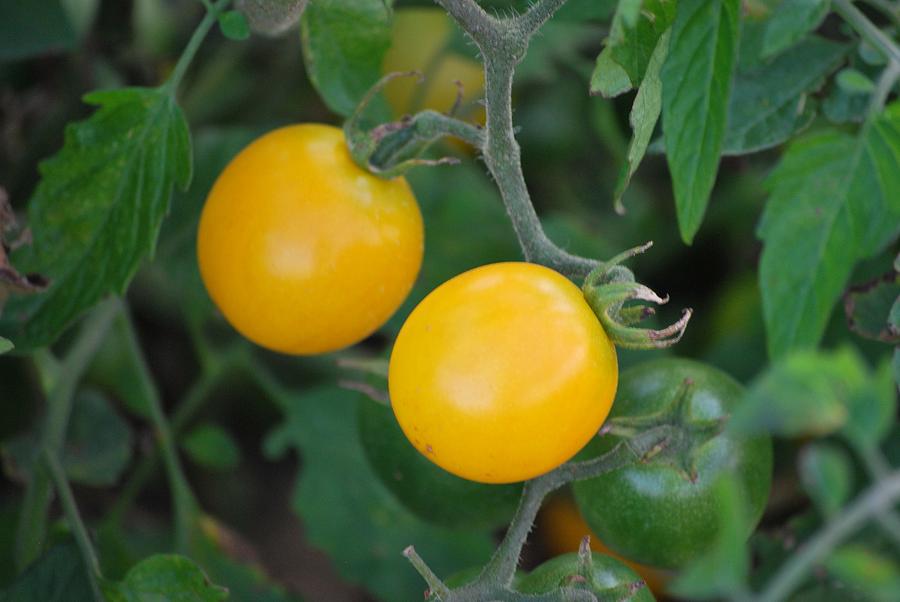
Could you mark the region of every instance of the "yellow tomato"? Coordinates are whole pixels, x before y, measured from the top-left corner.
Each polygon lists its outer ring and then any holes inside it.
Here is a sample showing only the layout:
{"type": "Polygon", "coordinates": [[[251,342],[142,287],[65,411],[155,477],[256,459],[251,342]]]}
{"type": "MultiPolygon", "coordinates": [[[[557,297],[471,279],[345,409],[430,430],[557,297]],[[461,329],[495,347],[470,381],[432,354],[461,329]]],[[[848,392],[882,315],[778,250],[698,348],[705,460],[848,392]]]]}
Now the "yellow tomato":
{"type": "Polygon", "coordinates": [[[610,410],[617,384],[617,362],[615,349],[577,286],[552,269],[529,263],[498,263],[470,270],[440,285],[415,308],[400,331],[390,359],[389,386],[393,410],[406,436],[422,454],[449,472],[471,480],[489,483],[509,483],[529,479],[549,471],[570,459],[595,435],[610,410]]]}
{"type": "Polygon", "coordinates": [[[538,529],[541,540],[549,556],[553,557],[577,551],[583,537],[589,534],[591,549],[596,552],[616,558],[638,573],[657,598],[663,596],[666,586],[673,576],[670,571],[641,564],[623,557],[606,547],[592,531],[582,516],[573,500],[566,496],[557,495],[550,499],[541,510],[538,519],[538,529]]]}
{"type": "Polygon", "coordinates": [[[464,117],[472,117],[483,123],[483,108],[473,102],[482,96],[484,84],[483,67],[476,61],[452,51],[448,47],[452,37],[454,24],[445,11],[439,8],[407,8],[395,11],[394,16],[392,43],[384,58],[383,73],[417,70],[423,73],[425,81],[420,84],[411,78],[402,78],[392,81],[385,90],[385,94],[395,114],[405,114],[427,109],[443,112],[449,111],[455,102],[457,94],[456,80],[463,84],[464,117]]]}
{"type": "Polygon", "coordinates": [[[260,137],[239,153],[219,176],[207,199],[199,225],[198,252],[201,275],[211,297],[231,324],[248,339],[275,351],[300,355],[330,352],[360,341],[382,325],[405,299],[419,271],[423,254],[423,225],[420,210],[405,179],[383,180],[359,168],[350,157],[341,129],[316,123],[283,127],[260,137]]]}

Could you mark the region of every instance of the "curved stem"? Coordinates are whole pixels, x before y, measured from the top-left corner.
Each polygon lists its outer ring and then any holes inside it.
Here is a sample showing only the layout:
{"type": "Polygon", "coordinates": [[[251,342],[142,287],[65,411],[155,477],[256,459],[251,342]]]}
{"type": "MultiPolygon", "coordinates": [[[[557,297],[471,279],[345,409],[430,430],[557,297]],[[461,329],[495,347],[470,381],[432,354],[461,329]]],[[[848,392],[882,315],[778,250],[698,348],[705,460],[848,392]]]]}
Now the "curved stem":
{"type": "MultiPolygon", "coordinates": [[[[109,300],[97,306],[82,325],[79,335],[60,367],[60,371],[47,398],[47,413],[41,438],[41,447],[57,454],[63,444],[70,416],[73,397],[78,383],[104,339],[119,309],[119,301],[109,300]]],[[[49,475],[43,470],[37,469],[28,481],[17,528],[16,565],[21,571],[38,556],[45,542],[47,509],[50,502],[51,490],[49,475]]]]}
{"type": "Polygon", "coordinates": [[[126,309],[122,312],[125,318],[125,329],[126,342],[139,371],[139,386],[143,389],[144,397],[149,402],[150,416],[162,455],[171,490],[175,517],[175,535],[176,549],[185,553],[188,548],[190,535],[197,512],[197,504],[181,465],[171,428],[163,410],[159,392],[151,375],[144,356],[139,345],[131,318],[126,309]]]}
{"type": "MultiPolygon", "coordinates": [[[[877,481],[887,478],[891,471],[891,467],[885,458],[877,448],[857,448],[857,453],[863,464],[873,481],[877,481]]],[[[891,509],[887,509],[877,516],[877,520],[884,530],[891,538],[896,548],[900,549],[900,515],[891,509]]]]}
{"type": "Polygon", "coordinates": [[[216,22],[221,11],[229,4],[231,0],[219,0],[211,5],[206,1],[202,2],[208,10],[195,30],[181,55],[168,79],[162,86],[174,95],[193,59],[206,36],[216,22]]]}
{"type": "Polygon", "coordinates": [[[871,45],[878,50],[890,61],[900,64],[900,47],[879,29],[858,9],[854,6],[850,0],[833,0],[833,6],[835,11],[864,39],[871,45]]]}
{"type": "Polygon", "coordinates": [[[530,481],[526,482],[519,506],[503,540],[484,569],[478,582],[506,586],[512,581],[518,564],[522,549],[544,499],[551,492],[573,481],[595,477],[630,464],[636,460],[636,456],[624,441],[602,456],[588,461],[567,463],[548,473],[530,481]]]}
{"type": "Polygon", "coordinates": [[[43,463],[47,468],[54,482],[70,527],[77,543],[87,569],[88,579],[96,601],[105,602],[98,580],[101,574],[99,561],[79,512],[70,486],[66,478],[64,470],[60,464],[56,454],[48,448],[43,449],[43,463]]]}
{"type": "Polygon", "coordinates": [[[545,233],[532,203],[522,171],[520,148],[515,138],[511,107],[512,85],[515,67],[524,56],[531,36],[566,0],[541,0],[523,15],[505,20],[499,20],[489,15],[473,0],[436,0],[460,25],[478,45],[484,58],[486,115],[483,152],[485,163],[496,182],[526,260],[545,265],[577,279],[582,278],[598,265],[597,261],[571,254],[554,244],[545,233]]]}
{"type": "Polygon", "coordinates": [[[803,580],[815,563],[819,561],[838,545],[868,521],[887,509],[900,498],[900,471],[895,471],[863,493],[833,521],[829,523],[807,542],[785,563],[759,595],[754,598],[755,602],[778,602],[786,599],[803,580]]]}

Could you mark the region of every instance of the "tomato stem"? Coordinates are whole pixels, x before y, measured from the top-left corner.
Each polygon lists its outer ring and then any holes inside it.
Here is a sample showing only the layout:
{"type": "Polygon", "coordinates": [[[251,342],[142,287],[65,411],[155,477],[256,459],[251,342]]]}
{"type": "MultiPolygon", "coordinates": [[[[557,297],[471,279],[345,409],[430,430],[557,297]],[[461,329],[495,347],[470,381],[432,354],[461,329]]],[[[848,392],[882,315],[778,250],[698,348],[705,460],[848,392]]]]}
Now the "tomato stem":
{"type": "Polygon", "coordinates": [[[96,601],[105,602],[105,598],[101,591],[98,580],[102,576],[98,558],[79,512],[70,486],[56,453],[45,447],[42,454],[42,460],[53,480],[64,510],[69,527],[72,531],[87,569],[88,579],[96,601]]]}
{"type": "MultiPolygon", "coordinates": [[[[112,300],[100,304],[83,324],[76,340],[61,365],[60,372],[53,384],[46,386],[47,400],[47,413],[41,438],[41,447],[55,453],[62,447],[69,420],[75,388],[106,336],[119,308],[118,302],[112,300]]],[[[37,470],[27,484],[17,529],[16,562],[19,569],[23,569],[36,558],[45,542],[47,513],[51,492],[49,475],[44,470],[37,470]]]]}

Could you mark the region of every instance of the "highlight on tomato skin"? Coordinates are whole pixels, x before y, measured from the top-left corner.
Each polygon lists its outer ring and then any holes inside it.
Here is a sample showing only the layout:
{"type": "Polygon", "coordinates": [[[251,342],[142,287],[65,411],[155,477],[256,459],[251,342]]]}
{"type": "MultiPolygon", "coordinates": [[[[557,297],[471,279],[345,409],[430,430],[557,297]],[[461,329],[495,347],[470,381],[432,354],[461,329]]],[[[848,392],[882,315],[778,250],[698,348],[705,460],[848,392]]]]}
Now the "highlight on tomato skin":
{"type": "Polygon", "coordinates": [[[425,457],[454,475],[485,483],[511,483],[534,478],[571,459],[597,432],[610,410],[618,382],[617,352],[578,287],[557,272],[536,264],[514,262],[483,265],[450,279],[429,294],[411,313],[396,339],[389,365],[389,387],[393,410],[407,438],[425,457]]]}
{"type": "Polygon", "coordinates": [[[262,136],[241,151],[220,174],[206,200],[199,225],[197,249],[201,275],[208,292],[229,323],[245,337],[266,348],[287,354],[304,355],[327,353],[358,343],[383,325],[406,298],[420,270],[424,248],[423,218],[411,189],[403,177],[383,180],[359,168],[350,157],[342,130],[323,124],[301,124],[283,127],[262,136]]]}

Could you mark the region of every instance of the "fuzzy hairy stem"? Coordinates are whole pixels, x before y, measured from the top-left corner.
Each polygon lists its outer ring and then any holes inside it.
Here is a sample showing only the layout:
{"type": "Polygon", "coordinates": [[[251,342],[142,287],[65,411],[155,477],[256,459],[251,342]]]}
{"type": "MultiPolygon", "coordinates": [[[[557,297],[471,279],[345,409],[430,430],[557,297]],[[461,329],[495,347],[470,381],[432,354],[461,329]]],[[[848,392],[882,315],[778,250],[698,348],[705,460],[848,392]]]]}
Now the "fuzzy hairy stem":
{"type": "Polygon", "coordinates": [[[531,36],[563,5],[565,0],[540,0],[522,15],[502,20],[489,15],[473,0],[435,0],[453,17],[478,46],[484,59],[486,116],[483,151],[484,160],[499,189],[526,260],[548,266],[573,278],[583,278],[600,263],[594,260],[570,254],[553,243],[545,233],[532,203],[523,174],[520,147],[515,138],[511,101],[513,76],[517,65],[525,55],[531,36]]]}

